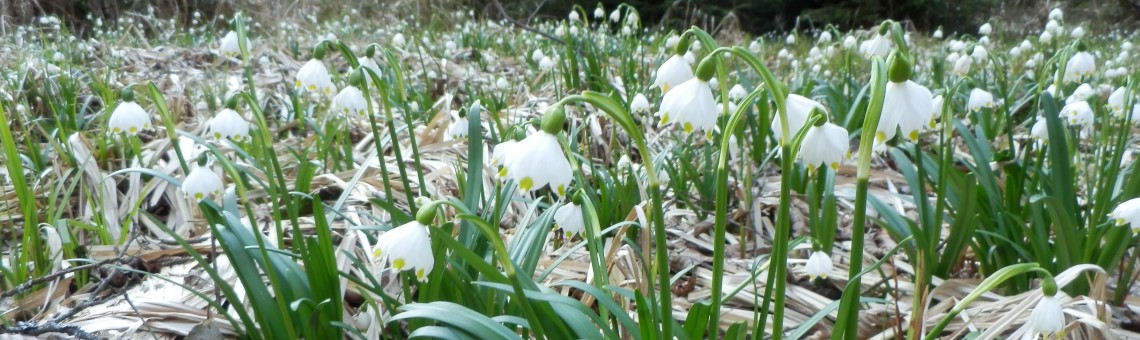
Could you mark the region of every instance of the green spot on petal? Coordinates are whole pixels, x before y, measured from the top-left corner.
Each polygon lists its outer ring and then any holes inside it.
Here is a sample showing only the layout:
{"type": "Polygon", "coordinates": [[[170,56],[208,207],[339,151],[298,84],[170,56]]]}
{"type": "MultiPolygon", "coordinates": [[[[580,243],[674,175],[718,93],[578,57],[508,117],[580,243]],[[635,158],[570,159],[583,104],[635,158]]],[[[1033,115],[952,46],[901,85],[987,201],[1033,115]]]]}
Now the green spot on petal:
{"type": "Polygon", "coordinates": [[[530,191],[534,184],[534,182],[532,178],[528,176],[529,177],[524,177],[519,183],[519,188],[524,191],[530,191]]]}
{"type": "Polygon", "coordinates": [[[406,261],[402,258],[397,258],[392,261],[392,265],[397,271],[402,270],[402,268],[406,265],[406,261]]]}

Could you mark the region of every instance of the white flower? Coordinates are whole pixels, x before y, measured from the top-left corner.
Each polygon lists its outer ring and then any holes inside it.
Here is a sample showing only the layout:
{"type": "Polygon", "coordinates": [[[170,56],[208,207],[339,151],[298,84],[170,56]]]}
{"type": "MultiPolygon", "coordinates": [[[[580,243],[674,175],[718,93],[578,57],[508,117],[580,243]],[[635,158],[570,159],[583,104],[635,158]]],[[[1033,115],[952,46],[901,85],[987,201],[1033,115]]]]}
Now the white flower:
{"type": "Polygon", "coordinates": [[[505,77],[499,77],[497,81],[496,82],[496,87],[501,90],[505,90],[509,88],[510,84],[505,77]]]}
{"type": "Polygon", "coordinates": [[[1054,20],[1049,20],[1046,25],[1045,27],[1045,31],[1054,34],[1058,34],[1062,32],[1063,28],[1058,21],[1054,20]]]}
{"type": "MultiPolygon", "coordinates": [[[[514,140],[508,140],[499,143],[495,147],[492,153],[491,162],[492,165],[501,166],[505,163],[506,159],[510,154],[509,150],[515,146],[519,142],[514,140]]],[[[498,175],[501,177],[505,176],[505,171],[500,171],[498,175]]],[[[499,170],[505,170],[504,168],[499,170]]]]}
{"type": "Polygon", "coordinates": [[[833,38],[832,34],[828,31],[825,31],[821,32],[818,38],[818,42],[821,43],[826,43],[830,42],[833,38]]]}
{"type": "Polygon", "coordinates": [[[620,13],[619,9],[615,9],[610,13],[609,17],[610,21],[614,23],[618,23],[620,20],[620,13]]]}
{"type": "Polygon", "coordinates": [[[1083,83],[1076,88],[1072,94],[1066,100],[1066,104],[1074,103],[1080,101],[1084,101],[1095,94],[1095,90],[1087,83],[1083,83]]]}
{"type": "Polygon", "coordinates": [[[346,115],[353,114],[360,116],[364,116],[367,111],[367,104],[361,90],[354,86],[350,85],[341,90],[333,99],[333,110],[346,115]]]}
{"type": "Polygon", "coordinates": [[[983,108],[992,108],[994,105],[993,95],[986,91],[976,88],[971,90],[967,105],[968,111],[977,111],[983,108]]]}
{"type": "Polygon", "coordinates": [[[555,66],[555,62],[549,57],[544,57],[540,60],[539,65],[539,67],[543,70],[548,71],[553,70],[555,66]]]}
{"type": "Polygon", "coordinates": [[[829,166],[834,169],[837,169],[840,163],[844,158],[849,150],[848,137],[848,133],[844,128],[832,123],[828,122],[818,126],[813,126],[809,128],[804,137],[798,155],[809,169],[814,169],[820,166],[829,166]]]}
{"type": "Polygon", "coordinates": [[[687,134],[697,130],[705,131],[707,137],[711,137],[712,131],[715,127],[718,116],[717,106],[711,90],[706,82],[696,78],[691,78],[663,95],[660,110],[657,115],[661,117],[660,126],[678,122],[687,134]]]}
{"type": "MultiPolygon", "coordinates": [[[[239,44],[238,34],[234,31],[229,31],[220,41],[219,50],[222,55],[229,57],[238,57],[241,52],[239,44]]],[[[249,41],[247,37],[246,44],[247,48],[251,48],[249,41]]]]}
{"type": "Polygon", "coordinates": [[[424,281],[434,266],[434,257],[432,252],[429,227],[417,221],[413,221],[387,231],[378,238],[375,247],[374,256],[387,262],[395,271],[413,270],[418,280],[424,281]]]}
{"type": "Polygon", "coordinates": [[[140,105],[133,101],[124,101],[119,104],[112,113],[108,121],[108,125],[112,133],[116,134],[121,133],[138,134],[141,130],[151,129],[151,116],[140,105]]]}
{"type": "Polygon", "coordinates": [[[849,49],[850,49],[854,48],[857,43],[857,39],[853,36],[850,35],[846,36],[842,44],[844,48],[849,49]]]}
{"type": "Polygon", "coordinates": [[[546,57],[544,53],[541,49],[535,49],[531,56],[532,61],[536,62],[536,63],[540,61],[544,58],[546,57]]]}
{"type": "Polygon", "coordinates": [[[195,201],[205,199],[212,195],[217,195],[221,193],[223,184],[219,176],[206,166],[195,166],[186,177],[181,186],[183,192],[195,201]]]}
{"type": "Polygon", "coordinates": [[[448,130],[447,137],[448,139],[452,139],[466,136],[468,132],[468,125],[469,123],[467,117],[455,117],[448,130]]]}
{"type": "Polygon", "coordinates": [[[988,50],[983,46],[979,45],[975,45],[970,57],[979,61],[984,61],[988,56],[988,50]]]}
{"type": "Polygon", "coordinates": [[[759,42],[754,40],[755,41],[750,42],[749,46],[749,50],[753,53],[755,54],[759,54],[762,50],[762,46],[759,42]]]}
{"type": "Polygon", "coordinates": [[[1078,52],[1071,57],[1066,64],[1066,70],[1063,79],[1066,82],[1078,81],[1083,76],[1090,76],[1095,69],[1095,58],[1091,53],[1081,51],[1083,52],[1078,52]]]}
{"type": "Polygon", "coordinates": [[[729,96],[732,100],[737,101],[742,100],[747,94],[747,92],[741,84],[736,84],[731,88],[729,92],[729,96]]]}
{"type": "Polygon", "coordinates": [[[296,76],[295,84],[295,89],[303,89],[311,93],[318,93],[325,96],[331,96],[335,90],[331,77],[326,67],[323,62],[317,59],[311,59],[304,65],[299,70],[296,76]]]}
{"type": "Polygon", "coordinates": [[[666,39],[665,44],[665,48],[668,49],[673,49],[680,41],[680,37],[675,35],[672,35],[667,38],[666,39]]]}
{"type": "Polygon", "coordinates": [[[646,97],[642,93],[637,93],[631,102],[630,107],[631,111],[635,113],[647,113],[650,109],[650,105],[646,97]]]}
{"type": "Polygon", "coordinates": [[[931,118],[929,124],[930,127],[933,127],[935,120],[943,115],[943,109],[945,101],[943,95],[938,95],[932,99],[932,109],[931,118]]]}
{"type": "Polygon", "coordinates": [[[964,77],[968,75],[970,70],[971,63],[971,58],[963,57],[958,57],[954,63],[953,72],[958,75],[964,77]]]}
{"type": "Polygon", "coordinates": [[[901,128],[905,136],[911,140],[918,140],[920,129],[930,121],[932,113],[933,101],[932,94],[927,88],[909,80],[902,83],[888,82],[881,114],[875,137],[877,142],[886,142],[895,136],[896,128],[901,128]]]}
{"type": "Polygon", "coordinates": [[[939,39],[943,38],[943,31],[939,28],[932,34],[932,38],[939,39]]]}
{"type": "Polygon", "coordinates": [[[1059,8],[1053,8],[1048,15],[1048,19],[1053,20],[1063,20],[1063,13],[1061,9],[1059,8]]]}
{"type": "Polygon", "coordinates": [[[1075,39],[1079,39],[1083,37],[1085,34],[1085,30],[1080,26],[1079,26],[1075,28],[1070,32],[1070,36],[1075,39]]]}
{"type": "Polygon", "coordinates": [[[1119,204],[1108,216],[1116,222],[1114,223],[1118,226],[1129,224],[1135,234],[1136,233],[1140,232],[1140,198],[1133,198],[1119,204]]]}
{"type": "Polygon", "coordinates": [[[1033,332],[1043,335],[1047,338],[1052,335],[1058,335],[1059,338],[1063,338],[1063,329],[1065,325],[1065,317],[1060,304],[1056,296],[1043,296],[1034,308],[1030,315],[1028,322],[1033,332]]]}
{"type": "Polygon", "coordinates": [[[1119,87],[1111,93],[1107,101],[1108,108],[1112,111],[1115,116],[1119,117],[1123,117],[1126,112],[1125,109],[1126,93],[1129,91],[1124,87],[1119,87]]]}
{"type": "MultiPolygon", "coordinates": [[[[383,76],[383,74],[377,63],[373,59],[368,57],[364,57],[359,60],[359,65],[365,69],[370,70],[378,76],[383,76]]],[[[371,81],[371,76],[365,73],[361,75],[363,75],[366,82],[371,81]]]]}
{"type": "Polygon", "coordinates": [[[696,56],[692,50],[688,51],[682,56],[686,63],[691,66],[696,62],[696,56]]]}
{"type": "Polygon", "coordinates": [[[1044,31],[1040,34],[1039,38],[1039,42],[1044,43],[1049,43],[1051,40],[1053,36],[1049,31],[1044,31]]]}
{"type": "Polygon", "coordinates": [[[796,42],[796,38],[794,34],[789,34],[786,39],[786,44],[790,45],[794,45],[796,42]]]}
{"type": "Polygon", "coordinates": [[[876,35],[874,38],[866,42],[865,43],[866,49],[861,49],[865,57],[869,58],[876,55],[886,59],[891,50],[891,41],[886,35],[876,35]]]}
{"type": "Polygon", "coordinates": [[[1087,101],[1079,101],[1065,105],[1060,112],[1061,117],[1065,118],[1067,123],[1071,126],[1076,126],[1089,127],[1093,122],[1094,118],[1094,114],[1090,106],[1087,101]]]}
{"type": "Polygon", "coordinates": [[[555,227],[562,230],[566,238],[571,238],[575,236],[584,233],[585,229],[582,207],[573,203],[569,203],[559,207],[554,215],[555,227]]]}
{"type": "MultiPolygon", "coordinates": [[[[789,94],[785,102],[786,109],[786,113],[788,120],[788,130],[792,137],[804,126],[808,117],[813,109],[818,109],[822,111],[826,111],[823,105],[811,99],[797,94],[789,94]]],[[[778,140],[783,138],[781,126],[780,115],[774,115],[770,126],[774,135],[778,140]]]]}
{"type": "Polygon", "coordinates": [[[689,64],[682,56],[674,54],[658,68],[654,82],[654,86],[661,88],[663,93],[669,92],[672,87],[694,78],[692,70],[689,64]]]}
{"type": "Polygon", "coordinates": [[[1049,138],[1046,120],[1039,116],[1036,122],[1031,129],[1031,136],[1043,142],[1047,142],[1049,138]]]}
{"type": "Polygon", "coordinates": [[[391,44],[397,47],[401,47],[406,44],[406,40],[405,36],[401,33],[397,33],[392,37],[391,44]]]}
{"type": "Polygon", "coordinates": [[[828,273],[833,269],[833,264],[830,256],[822,251],[814,251],[810,256],[807,261],[804,268],[809,277],[809,280],[813,280],[817,278],[827,278],[828,273]]]}
{"type": "Polygon", "coordinates": [[[222,140],[230,138],[236,141],[240,141],[249,138],[250,123],[244,119],[241,115],[234,110],[227,108],[220,111],[215,117],[208,121],[207,125],[207,129],[212,137],[217,140],[222,140]]]}
{"type": "Polygon", "coordinates": [[[989,23],[985,23],[979,27],[979,34],[982,35],[988,35],[992,33],[993,29],[992,25],[989,23]]]}
{"type": "Polygon", "coordinates": [[[551,189],[561,196],[566,195],[566,190],[572,179],[572,169],[562,150],[557,137],[549,133],[540,130],[506,149],[507,154],[503,155],[503,171],[501,175],[509,179],[513,179],[518,186],[519,190],[525,193],[529,193],[549,185],[551,189]]]}
{"type": "Polygon", "coordinates": [[[580,20],[578,12],[575,10],[571,10],[571,11],[568,16],[569,20],[572,22],[576,22],[580,20]]]}
{"type": "Polygon", "coordinates": [[[605,13],[604,9],[600,7],[596,7],[593,13],[594,18],[596,19],[600,19],[604,17],[605,13]]]}

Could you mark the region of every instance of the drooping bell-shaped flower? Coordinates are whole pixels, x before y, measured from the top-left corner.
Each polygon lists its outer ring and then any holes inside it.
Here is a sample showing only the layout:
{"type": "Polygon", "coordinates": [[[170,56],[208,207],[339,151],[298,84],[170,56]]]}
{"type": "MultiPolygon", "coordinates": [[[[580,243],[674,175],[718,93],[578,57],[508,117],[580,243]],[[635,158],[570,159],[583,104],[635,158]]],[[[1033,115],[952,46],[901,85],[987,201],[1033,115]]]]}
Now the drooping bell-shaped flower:
{"type": "Polygon", "coordinates": [[[830,31],[824,31],[821,32],[818,38],[818,42],[824,44],[828,43],[832,41],[833,37],[830,31]]]}
{"type": "Polygon", "coordinates": [[[318,94],[322,96],[332,96],[335,91],[335,87],[332,82],[331,77],[324,63],[319,58],[313,58],[301,67],[297,73],[294,85],[295,89],[302,89],[310,93],[318,94]]]}
{"type": "Polygon", "coordinates": [[[848,136],[847,130],[842,127],[830,122],[817,126],[813,126],[808,129],[801,144],[798,155],[809,169],[813,169],[823,166],[828,166],[834,169],[838,169],[838,167],[849,151],[848,136]]]}
{"type": "Polygon", "coordinates": [[[362,91],[355,86],[350,85],[341,90],[333,99],[333,111],[346,115],[352,115],[363,116],[367,113],[368,106],[362,91]]]}
{"type": "MultiPolygon", "coordinates": [[[[790,93],[785,101],[789,137],[795,135],[805,124],[812,110],[817,109],[823,111],[827,111],[822,104],[806,97],[796,94],[790,93]]],[[[774,135],[778,140],[782,140],[783,134],[781,124],[781,119],[779,115],[774,115],[770,126],[774,135]]]]}
{"type": "Polygon", "coordinates": [[[1047,124],[1046,120],[1042,117],[1038,117],[1036,123],[1032,127],[1030,132],[1031,136],[1038,140],[1046,143],[1049,139],[1047,124]]]}
{"type": "Polygon", "coordinates": [[[1095,57],[1088,52],[1080,51],[1075,54],[1067,61],[1066,66],[1065,73],[1063,77],[1063,81],[1068,82],[1072,82],[1079,81],[1083,77],[1090,76],[1095,70],[1095,57]]]}
{"type": "Polygon", "coordinates": [[[729,97],[734,101],[738,101],[743,99],[748,93],[741,84],[736,84],[730,89],[729,93],[729,97]]]}
{"type": "Polygon", "coordinates": [[[1050,11],[1048,15],[1048,19],[1053,20],[1063,20],[1063,11],[1059,8],[1055,8],[1050,11]]]}
{"type": "Polygon", "coordinates": [[[980,110],[984,108],[992,108],[994,105],[994,100],[993,95],[986,91],[981,89],[976,88],[971,90],[967,105],[967,109],[972,112],[980,110]]]}
{"type": "Polygon", "coordinates": [[[1107,105],[1111,112],[1117,117],[1123,117],[1126,112],[1125,102],[1126,100],[1126,93],[1129,91],[1124,87],[1119,87],[1112,92],[1109,97],[1107,101],[1107,105]]]}
{"type": "Polygon", "coordinates": [[[207,128],[210,136],[217,140],[232,139],[236,141],[241,141],[249,138],[250,123],[243,118],[236,110],[226,108],[221,111],[207,123],[207,128]]]}
{"type": "Polygon", "coordinates": [[[398,272],[411,269],[418,280],[425,281],[434,267],[434,259],[428,226],[416,220],[412,221],[390,230],[381,235],[377,240],[373,254],[377,258],[386,263],[391,268],[398,272]]]}
{"type": "MultiPolygon", "coordinates": [[[[239,57],[241,52],[240,45],[238,34],[236,31],[230,31],[219,41],[219,51],[223,56],[230,57],[239,57]]],[[[247,48],[252,48],[247,37],[246,42],[247,48]]]]}
{"type": "Polygon", "coordinates": [[[1095,116],[1091,107],[1087,101],[1079,101],[1064,105],[1060,112],[1060,115],[1068,125],[1073,126],[1090,127],[1094,120],[1095,116]]]}
{"type": "Polygon", "coordinates": [[[565,119],[565,113],[563,107],[556,107],[545,114],[541,129],[506,149],[501,159],[503,167],[501,175],[506,178],[514,180],[521,192],[529,193],[547,186],[559,195],[565,195],[572,178],[572,169],[555,134],[559,132],[565,119]]]}
{"type": "Polygon", "coordinates": [[[181,189],[187,196],[196,201],[208,198],[212,195],[219,195],[224,187],[220,177],[207,166],[203,165],[195,165],[191,171],[182,182],[181,189]]]}
{"type": "Polygon", "coordinates": [[[582,207],[574,203],[569,203],[559,207],[554,215],[555,227],[561,230],[566,238],[571,238],[585,232],[585,225],[582,207]]]}
{"type": "Polygon", "coordinates": [[[873,56],[887,57],[891,50],[891,40],[884,34],[877,34],[874,38],[864,43],[865,48],[861,48],[864,56],[865,57],[869,58],[873,56]]]}
{"type": "Polygon", "coordinates": [[[1084,37],[1085,35],[1085,30],[1080,26],[1079,26],[1075,28],[1070,32],[1070,37],[1074,38],[1075,39],[1080,39],[1084,37]]]}
{"type": "Polygon", "coordinates": [[[828,274],[833,268],[833,263],[829,255],[821,251],[814,251],[809,257],[805,265],[804,270],[808,275],[810,280],[814,280],[817,278],[827,278],[828,274]]]}
{"type": "Polygon", "coordinates": [[[125,133],[133,135],[137,135],[140,131],[150,129],[151,127],[151,117],[149,113],[133,100],[125,99],[115,109],[109,118],[108,125],[110,132],[114,134],[125,133]]]}
{"type": "Polygon", "coordinates": [[[1140,233],[1140,198],[1133,198],[1119,204],[1108,216],[1114,220],[1116,226],[1128,224],[1132,230],[1134,234],[1140,233]]]}
{"type": "Polygon", "coordinates": [[[663,95],[662,101],[657,115],[661,120],[659,125],[678,124],[687,134],[696,131],[704,131],[707,137],[711,138],[712,131],[715,127],[719,112],[708,81],[715,70],[712,58],[699,65],[702,77],[694,77],[678,85],[663,95]]]}
{"type": "Polygon", "coordinates": [[[664,94],[674,87],[688,80],[693,79],[693,67],[689,66],[689,62],[685,62],[685,57],[678,55],[673,55],[657,68],[657,75],[653,80],[653,86],[661,89],[662,94],[664,94]]]}
{"type": "Polygon", "coordinates": [[[1062,334],[1065,324],[1065,317],[1061,305],[1055,295],[1051,296],[1043,296],[1030,313],[1029,324],[1033,332],[1048,338],[1055,335],[1059,338],[1063,338],[1062,334]]]}
{"type": "Polygon", "coordinates": [[[632,112],[637,113],[648,113],[650,109],[650,105],[646,96],[641,93],[637,93],[633,99],[630,104],[630,108],[632,112]]]}
{"type": "Polygon", "coordinates": [[[932,94],[927,88],[912,81],[908,80],[902,83],[888,82],[882,111],[876,133],[876,141],[883,142],[890,140],[895,134],[896,127],[901,128],[905,137],[911,140],[917,140],[921,131],[931,120],[933,101],[932,94]]]}
{"type": "Polygon", "coordinates": [[[979,34],[984,36],[988,35],[992,33],[993,29],[992,25],[989,23],[985,23],[979,27],[979,34]]]}

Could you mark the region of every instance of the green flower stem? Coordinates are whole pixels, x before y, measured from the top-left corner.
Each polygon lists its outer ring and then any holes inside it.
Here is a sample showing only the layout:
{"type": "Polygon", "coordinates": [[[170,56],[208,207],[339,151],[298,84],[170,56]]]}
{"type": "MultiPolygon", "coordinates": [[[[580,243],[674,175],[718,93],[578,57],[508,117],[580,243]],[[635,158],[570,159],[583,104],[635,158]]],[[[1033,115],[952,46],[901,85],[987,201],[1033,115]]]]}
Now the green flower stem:
{"type": "MultiPolygon", "coordinates": [[[[380,158],[379,167],[381,171],[381,179],[383,184],[386,199],[393,199],[393,192],[386,163],[382,159],[383,151],[383,147],[381,143],[380,133],[378,129],[378,124],[376,120],[369,87],[370,81],[365,81],[361,83],[361,90],[364,97],[367,109],[367,113],[373,138],[373,144],[375,145],[376,155],[380,158]]],[[[362,68],[362,72],[371,77],[374,81],[378,80],[378,76],[366,68],[362,68]]]]}
{"type": "Polygon", "coordinates": [[[871,91],[870,103],[867,109],[861,135],[857,171],[856,194],[852,226],[852,242],[850,254],[851,258],[848,287],[842,297],[837,321],[831,339],[856,339],[858,332],[858,321],[859,297],[861,293],[860,282],[856,276],[862,269],[867,198],[871,159],[875,133],[883,106],[887,79],[886,66],[881,58],[876,57],[872,62],[871,91]]]}
{"type": "MultiPolygon", "coordinates": [[[[723,290],[723,281],[727,216],[728,176],[728,165],[730,138],[740,125],[749,108],[749,105],[739,105],[737,109],[730,117],[722,134],[716,175],[716,203],[713,249],[712,287],[710,297],[712,311],[707,329],[710,338],[718,337],[720,308],[723,302],[721,297],[723,290]]],[[[759,99],[764,93],[765,88],[761,87],[754,90],[740,103],[752,103],[759,99]]]]}
{"type": "Polygon", "coordinates": [[[658,276],[658,304],[660,308],[659,320],[663,339],[672,339],[672,304],[670,276],[668,259],[667,242],[663,213],[662,195],[660,189],[660,182],[653,161],[652,153],[645,140],[644,135],[628,112],[615,100],[603,94],[591,91],[586,91],[579,95],[569,95],[553,105],[564,105],[571,102],[585,102],[590,104],[604,112],[627,132],[642,154],[643,166],[647,175],[647,188],[650,198],[650,209],[649,214],[651,219],[655,243],[658,248],[655,254],[656,275],[658,276]]]}
{"type": "MultiPolygon", "coordinates": [[[[766,329],[762,323],[766,322],[769,308],[772,308],[773,322],[773,339],[780,340],[783,335],[783,318],[787,265],[787,247],[790,236],[790,192],[792,185],[792,178],[789,174],[793,173],[794,157],[781,157],[781,191],[773,243],[771,269],[768,273],[765,289],[765,297],[761,312],[759,329],[766,329]],[[773,304],[767,304],[768,298],[773,298],[773,304]]],[[[760,74],[776,104],[777,112],[781,120],[780,128],[782,133],[780,139],[781,155],[792,155],[792,146],[789,140],[790,133],[788,125],[786,104],[787,90],[757,56],[743,47],[737,46],[732,49],[733,53],[739,57],[760,74]]]]}

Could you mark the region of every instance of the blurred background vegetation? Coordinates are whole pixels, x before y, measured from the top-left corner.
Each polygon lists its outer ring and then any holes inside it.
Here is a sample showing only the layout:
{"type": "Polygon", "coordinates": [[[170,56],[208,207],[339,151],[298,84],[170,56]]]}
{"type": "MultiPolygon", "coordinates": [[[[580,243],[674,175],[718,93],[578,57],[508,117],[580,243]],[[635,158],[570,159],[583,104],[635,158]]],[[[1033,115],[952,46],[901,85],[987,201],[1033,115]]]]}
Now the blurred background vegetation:
{"type": "MultiPolygon", "coordinates": [[[[974,33],[981,23],[989,21],[1001,32],[1021,33],[1041,31],[1050,8],[1063,8],[1068,22],[1089,22],[1091,33],[1135,29],[1140,15],[1140,0],[825,0],[717,0],[703,1],[601,0],[607,13],[621,3],[628,3],[639,9],[644,26],[681,29],[694,25],[723,34],[759,34],[797,29],[803,31],[834,25],[841,30],[868,28],[888,18],[906,23],[911,30],[929,31],[941,26],[948,32],[974,33]]],[[[600,2],[594,1],[515,0],[287,0],[0,0],[0,30],[7,31],[11,26],[27,23],[44,14],[59,16],[76,32],[82,34],[89,23],[88,18],[110,19],[124,16],[151,17],[189,22],[195,10],[203,15],[201,20],[221,25],[226,20],[217,20],[219,14],[228,17],[239,10],[265,22],[274,22],[284,18],[308,19],[314,13],[318,19],[347,15],[351,10],[372,20],[392,20],[414,16],[419,20],[447,23],[447,14],[467,7],[483,17],[498,19],[508,16],[526,24],[542,19],[564,18],[575,3],[583,7],[589,15],[600,2]],[[148,5],[155,8],[153,17],[147,9],[148,5]]]]}

